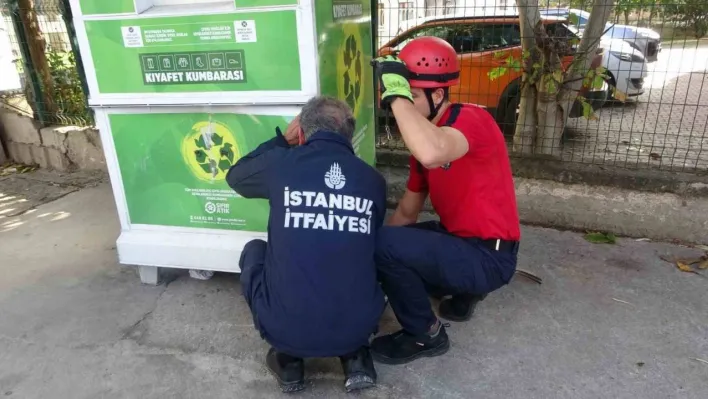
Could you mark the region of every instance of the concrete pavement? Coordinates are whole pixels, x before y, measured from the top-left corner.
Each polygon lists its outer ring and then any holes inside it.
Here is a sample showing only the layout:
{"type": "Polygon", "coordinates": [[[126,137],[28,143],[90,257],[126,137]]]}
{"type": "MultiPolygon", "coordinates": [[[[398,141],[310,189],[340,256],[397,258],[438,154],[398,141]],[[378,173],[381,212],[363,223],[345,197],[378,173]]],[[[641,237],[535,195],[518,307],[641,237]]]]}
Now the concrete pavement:
{"type": "MultiPolygon", "coordinates": [[[[141,285],[135,270],[117,265],[114,245],[119,229],[110,186],[103,184],[68,194],[29,213],[0,220],[0,398],[261,398],[282,397],[262,363],[267,347],[254,330],[235,275],[218,275],[209,282],[191,280],[184,271],[172,273],[168,284],[156,287],[141,285]]],[[[708,364],[693,359],[708,359],[708,278],[681,272],[659,256],[697,257],[703,251],[674,245],[622,240],[616,245],[593,245],[575,233],[525,227],[519,266],[544,278],[541,286],[520,277],[482,303],[472,322],[450,326],[452,349],[447,355],[395,367],[379,365],[380,387],[354,396],[382,398],[708,398],[708,364]]],[[[308,361],[308,391],[298,397],[344,397],[339,362],[329,359],[308,361]]],[[[397,328],[389,312],[381,322],[384,332],[397,328]]]]}

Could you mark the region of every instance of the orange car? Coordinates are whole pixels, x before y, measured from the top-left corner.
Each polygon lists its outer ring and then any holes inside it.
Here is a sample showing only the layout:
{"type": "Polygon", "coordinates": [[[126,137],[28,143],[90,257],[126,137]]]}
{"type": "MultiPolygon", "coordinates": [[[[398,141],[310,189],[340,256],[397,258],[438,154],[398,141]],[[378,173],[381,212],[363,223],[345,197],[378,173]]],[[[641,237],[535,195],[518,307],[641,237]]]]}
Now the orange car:
{"type": "MultiPolygon", "coordinates": [[[[513,134],[516,122],[522,72],[507,68],[505,73],[495,79],[490,79],[489,72],[506,65],[506,60],[510,56],[517,60],[522,59],[521,35],[518,16],[501,16],[499,17],[440,17],[429,19],[414,27],[404,31],[384,45],[379,51],[379,57],[399,51],[408,41],[421,36],[434,36],[444,39],[454,47],[460,58],[461,71],[459,85],[451,87],[450,96],[453,102],[473,103],[485,107],[495,118],[505,134],[513,134]]],[[[549,35],[570,40],[578,37],[565,26],[566,19],[557,17],[547,17],[542,20],[549,35]]],[[[603,88],[584,88],[581,93],[596,111],[606,102],[608,92],[607,85],[603,84],[603,88]]],[[[569,116],[574,117],[583,116],[582,106],[577,100],[569,116]]],[[[602,60],[601,49],[592,61],[592,68],[600,67],[602,60]]],[[[563,56],[562,63],[564,69],[569,66],[573,58],[571,53],[563,56]]]]}

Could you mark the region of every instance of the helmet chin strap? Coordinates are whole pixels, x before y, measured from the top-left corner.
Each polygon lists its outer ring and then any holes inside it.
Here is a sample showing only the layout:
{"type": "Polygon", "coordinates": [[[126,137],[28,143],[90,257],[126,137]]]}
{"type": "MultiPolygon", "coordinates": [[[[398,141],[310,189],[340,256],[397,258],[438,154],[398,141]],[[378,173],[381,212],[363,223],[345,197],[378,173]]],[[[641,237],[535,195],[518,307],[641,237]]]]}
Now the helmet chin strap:
{"type": "Polygon", "coordinates": [[[432,93],[433,93],[435,89],[426,88],[428,89],[424,89],[424,91],[430,110],[430,114],[427,119],[431,122],[438,114],[438,113],[444,102],[445,101],[441,101],[437,106],[435,105],[432,97],[432,93]]]}

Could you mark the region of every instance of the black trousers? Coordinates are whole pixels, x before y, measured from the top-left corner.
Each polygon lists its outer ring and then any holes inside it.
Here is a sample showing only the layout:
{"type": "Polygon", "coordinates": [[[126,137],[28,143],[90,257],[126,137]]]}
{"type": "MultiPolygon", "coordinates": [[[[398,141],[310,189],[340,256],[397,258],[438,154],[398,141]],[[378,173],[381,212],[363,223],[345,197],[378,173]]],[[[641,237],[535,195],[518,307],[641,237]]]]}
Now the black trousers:
{"type": "MultiPolygon", "coordinates": [[[[255,328],[260,332],[262,338],[264,338],[264,332],[259,322],[255,304],[259,301],[263,300],[264,290],[264,273],[267,244],[264,240],[257,239],[251,241],[245,245],[240,258],[239,265],[241,269],[240,281],[242,286],[242,293],[251,311],[255,328]]],[[[355,356],[362,349],[368,350],[368,348],[363,348],[348,354],[343,354],[339,357],[343,360],[355,356]]],[[[296,360],[297,357],[284,353],[296,360]]]]}
{"type": "Polygon", "coordinates": [[[438,222],[425,222],[403,227],[383,227],[379,232],[376,254],[376,261],[380,281],[398,321],[407,332],[418,335],[426,333],[436,318],[429,301],[429,292],[433,291],[439,295],[464,293],[482,295],[493,291],[509,283],[516,269],[518,246],[514,250],[506,252],[492,250],[479,241],[450,235],[438,222]]]}

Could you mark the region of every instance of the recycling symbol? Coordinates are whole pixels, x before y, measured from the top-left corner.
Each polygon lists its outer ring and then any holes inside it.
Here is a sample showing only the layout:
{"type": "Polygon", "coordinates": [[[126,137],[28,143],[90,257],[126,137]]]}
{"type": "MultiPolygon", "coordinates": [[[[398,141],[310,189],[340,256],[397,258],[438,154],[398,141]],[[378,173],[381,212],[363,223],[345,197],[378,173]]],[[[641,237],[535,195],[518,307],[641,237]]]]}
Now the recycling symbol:
{"type": "Polygon", "coordinates": [[[184,139],[182,147],[182,155],[192,171],[199,179],[207,181],[224,180],[229,169],[241,156],[235,138],[229,129],[220,123],[210,122],[199,122],[193,126],[188,136],[184,139]]]}
{"type": "Polygon", "coordinates": [[[343,56],[343,60],[346,67],[343,78],[344,82],[344,93],[346,97],[346,101],[352,109],[356,109],[357,104],[361,94],[362,66],[362,54],[357,48],[357,42],[354,35],[349,35],[346,40],[345,50],[343,56]]]}
{"type": "Polygon", "coordinates": [[[336,77],[337,87],[337,97],[347,103],[352,110],[355,118],[359,119],[359,111],[362,106],[366,87],[364,83],[366,71],[364,65],[367,56],[363,48],[364,42],[361,36],[361,28],[359,24],[355,23],[347,23],[342,25],[342,34],[337,51],[337,73],[336,77]]]}

